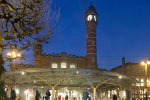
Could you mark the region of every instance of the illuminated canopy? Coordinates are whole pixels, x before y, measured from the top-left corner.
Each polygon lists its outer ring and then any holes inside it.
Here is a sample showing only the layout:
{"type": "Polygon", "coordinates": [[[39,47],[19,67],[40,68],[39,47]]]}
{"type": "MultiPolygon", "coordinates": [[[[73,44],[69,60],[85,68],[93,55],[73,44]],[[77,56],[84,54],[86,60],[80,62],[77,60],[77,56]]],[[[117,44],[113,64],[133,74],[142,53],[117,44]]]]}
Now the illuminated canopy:
{"type": "Polygon", "coordinates": [[[130,78],[126,76],[120,74],[107,71],[96,70],[82,69],[73,69],[65,68],[61,69],[61,68],[50,69],[34,68],[29,68],[27,69],[21,70],[14,72],[16,73],[11,72],[7,72],[6,75],[6,84],[9,85],[13,84],[13,75],[14,73],[16,78],[15,82],[16,86],[24,85],[33,86],[38,86],[57,87],[86,87],[84,88],[91,87],[98,87],[101,89],[115,87],[120,87],[122,88],[131,86],[134,81],[130,78]],[[24,73],[24,74],[21,73],[25,72],[24,73]]]}

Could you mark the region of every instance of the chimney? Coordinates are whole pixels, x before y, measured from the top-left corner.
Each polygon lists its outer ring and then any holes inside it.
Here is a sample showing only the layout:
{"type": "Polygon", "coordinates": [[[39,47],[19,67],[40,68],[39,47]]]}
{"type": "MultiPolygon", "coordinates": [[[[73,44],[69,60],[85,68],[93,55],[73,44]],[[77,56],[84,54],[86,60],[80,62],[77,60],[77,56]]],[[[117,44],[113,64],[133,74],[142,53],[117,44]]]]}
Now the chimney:
{"type": "Polygon", "coordinates": [[[123,66],[126,62],[125,61],[125,57],[122,57],[122,64],[123,66]]]}

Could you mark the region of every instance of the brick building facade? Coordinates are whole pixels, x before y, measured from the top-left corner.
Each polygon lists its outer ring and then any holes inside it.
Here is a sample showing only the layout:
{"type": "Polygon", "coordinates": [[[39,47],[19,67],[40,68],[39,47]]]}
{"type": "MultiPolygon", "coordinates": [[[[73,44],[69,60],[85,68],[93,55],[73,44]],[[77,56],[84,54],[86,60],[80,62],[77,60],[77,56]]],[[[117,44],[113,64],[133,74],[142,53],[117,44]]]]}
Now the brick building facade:
{"type": "MultiPolygon", "coordinates": [[[[96,31],[98,20],[98,15],[96,10],[94,6],[91,4],[88,8],[86,12],[85,13],[85,21],[87,29],[87,45],[86,52],[87,52],[86,56],[82,57],[83,56],[78,56],[70,54],[64,52],[57,54],[43,54],[42,49],[42,45],[38,43],[34,46],[34,67],[47,68],[81,68],[96,69],[98,68],[97,63],[97,59],[96,36],[96,31]]],[[[26,65],[19,65],[15,67],[18,68],[16,67],[20,68],[26,65]]]]}
{"type": "Polygon", "coordinates": [[[140,63],[137,63],[125,62],[125,58],[123,56],[122,60],[122,64],[121,65],[116,67],[111,70],[113,72],[115,72],[125,75],[134,79],[138,81],[134,84],[133,85],[132,83],[133,87],[131,91],[132,98],[145,98],[146,95],[145,95],[147,91],[147,96],[149,96],[150,98],[150,67],[148,64],[147,69],[147,85],[145,88],[145,66],[140,63]],[[147,90],[144,89],[146,88],[147,90]]]}
{"type": "Polygon", "coordinates": [[[84,57],[74,55],[63,52],[59,54],[47,54],[49,55],[42,54],[42,45],[38,44],[34,47],[34,48],[35,56],[34,54],[35,60],[35,66],[39,67],[43,67],[60,68],[84,68],[95,69],[97,68],[97,64],[96,41],[96,35],[97,19],[98,16],[95,8],[92,4],[85,13],[86,22],[87,30],[87,55],[84,57]]]}

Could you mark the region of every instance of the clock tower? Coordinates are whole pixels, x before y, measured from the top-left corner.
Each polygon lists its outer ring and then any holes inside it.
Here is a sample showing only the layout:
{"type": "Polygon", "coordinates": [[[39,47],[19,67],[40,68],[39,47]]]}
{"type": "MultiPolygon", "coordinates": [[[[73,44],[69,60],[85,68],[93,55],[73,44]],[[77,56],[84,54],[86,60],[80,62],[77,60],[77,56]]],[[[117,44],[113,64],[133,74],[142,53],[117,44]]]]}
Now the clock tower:
{"type": "Polygon", "coordinates": [[[85,14],[86,23],[87,29],[87,57],[86,55],[87,63],[87,67],[91,69],[96,69],[97,67],[97,52],[96,48],[97,50],[96,45],[96,31],[98,20],[98,16],[97,12],[95,8],[92,4],[92,2],[85,14]]]}

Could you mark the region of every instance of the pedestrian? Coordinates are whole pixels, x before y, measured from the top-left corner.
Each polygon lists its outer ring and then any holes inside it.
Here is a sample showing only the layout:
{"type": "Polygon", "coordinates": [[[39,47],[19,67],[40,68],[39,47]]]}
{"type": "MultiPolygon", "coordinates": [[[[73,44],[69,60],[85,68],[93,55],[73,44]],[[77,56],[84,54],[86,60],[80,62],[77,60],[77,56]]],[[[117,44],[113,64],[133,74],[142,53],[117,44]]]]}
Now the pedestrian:
{"type": "Polygon", "coordinates": [[[61,100],[61,95],[59,95],[58,98],[58,100],[61,100]]]}
{"type": "Polygon", "coordinates": [[[11,93],[10,100],[16,100],[16,94],[15,90],[11,87],[11,93]]]}
{"type": "Polygon", "coordinates": [[[113,100],[117,100],[117,95],[113,95],[113,100]]]}
{"type": "Polygon", "coordinates": [[[65,100],[68,100],[68,95],[66,95],[65,98],[65,100]]]}
{"type": "Polygon", "coordinates": [[[44,97],[43,95],[42,100],[45,100],[45,96],[44,97]]]}
{"type": "Polygon", "coordinates": [[[38,100],[42,97],[41,96],[38,90],[36,90],[35,99],[36,100],[38,100]]]}
{"type": "Polygon", "coordinates": [[[46,92],[46,98],[44,99],[49,100],[50,100],[51,92],[50,94],[49,88],[46,92]]]}
{"type": "Polygon", "coordinates": [[[87,92],[87,88],[83,93],[83,100],[87,100],[89,97],[89,93],[87,92]]]}
{"type": "Polygon", "coordinates": [[[10,96],[10,94],[8,88],[5,88],[5,94],[8,99],[10,96]]]}
{"type": "Polygon", "coordinates": [[[91,100],[91,97],[89,95],[88,100],[91,100]]]}

